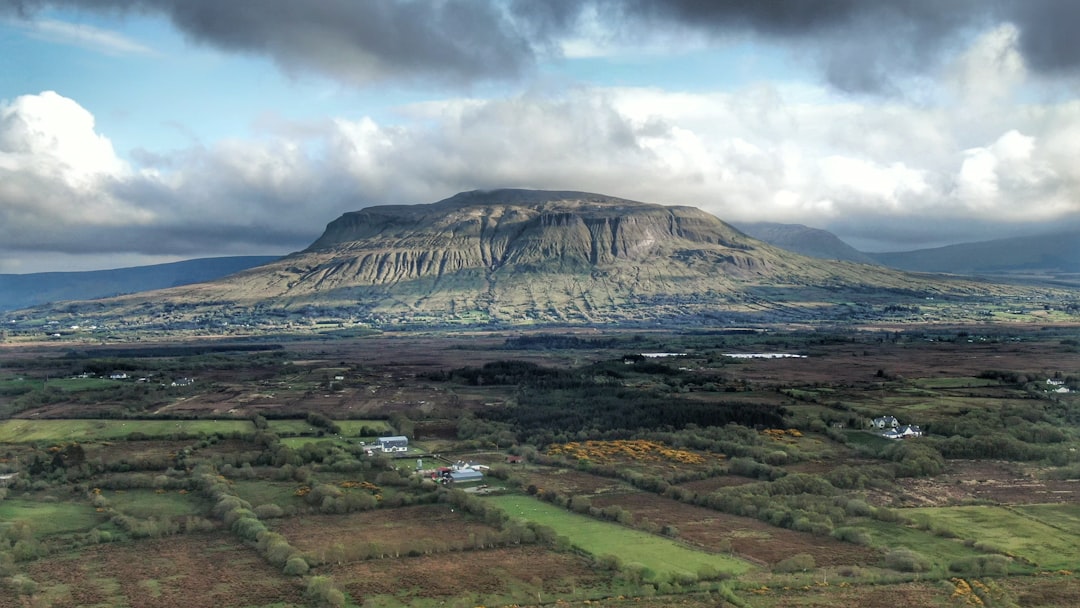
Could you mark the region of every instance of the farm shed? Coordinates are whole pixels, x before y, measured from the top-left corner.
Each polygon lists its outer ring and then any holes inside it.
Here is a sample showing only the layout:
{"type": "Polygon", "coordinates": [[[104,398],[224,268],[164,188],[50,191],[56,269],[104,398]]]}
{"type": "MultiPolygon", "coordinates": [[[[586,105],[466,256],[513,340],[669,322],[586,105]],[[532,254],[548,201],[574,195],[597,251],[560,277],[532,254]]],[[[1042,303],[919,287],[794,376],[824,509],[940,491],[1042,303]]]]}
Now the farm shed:
{"type": "Polygon", "coordinates": [[[378,442],[380,449],[384,452],[404,452],[408,450],[408,439],[404,436],[389,436],[387,437],[379,437],[378,442]]]}
{"type": "Polygon", "coordinates": [[[453,470],[450,474],[450,479],[455,482],[463,482],[478,481],[483,478],[483,474],[479,471],[472,469],[459,469],[457,470],[453,470]]]}

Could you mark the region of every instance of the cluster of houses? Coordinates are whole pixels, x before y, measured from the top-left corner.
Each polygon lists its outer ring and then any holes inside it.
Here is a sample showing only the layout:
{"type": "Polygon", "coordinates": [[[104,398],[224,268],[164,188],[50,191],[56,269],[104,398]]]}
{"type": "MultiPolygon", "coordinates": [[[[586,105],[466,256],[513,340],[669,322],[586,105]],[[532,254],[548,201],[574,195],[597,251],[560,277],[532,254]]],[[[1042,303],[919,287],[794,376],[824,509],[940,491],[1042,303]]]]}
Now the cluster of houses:
{"type": "Polygon", "coordinates": [[[1070,389],[1066,386],[1064,380],[1052,379],[1047,379],[1046,383],[1048,386],[1047,390],[1052,392],[1061,393],[1069,393],[1070,389]]]}
{"type": "MultiPolygon", "coordinates": [[[[182,377],[171,382],[168,386],[179,387],[190,386],[196,383],[194,379],[186,377],[182,377]]],[[[116,380],[120,381],[133,379],[133,377],[125,372],[121,371],[110,373],[108,377],[111,380],[116,380]]],[[[153,381],[152,378],[143,376],[136,379],[136,383],[149,383],[153,381]]],[[[82,373],[73,377],[79,379],[84,379],[97,377],[89,373],[82,373]]],[[[167,386],[165,383],[161,383],[161,386],[167,386]]]]}
{"type": "Polygon", "coordinates": [[[898,440],[922,436],[923,433],[919,425],[901,424],[896,417],[890,415],[874,418],[871,422],[872,426],[885,438],[898,440]]]}

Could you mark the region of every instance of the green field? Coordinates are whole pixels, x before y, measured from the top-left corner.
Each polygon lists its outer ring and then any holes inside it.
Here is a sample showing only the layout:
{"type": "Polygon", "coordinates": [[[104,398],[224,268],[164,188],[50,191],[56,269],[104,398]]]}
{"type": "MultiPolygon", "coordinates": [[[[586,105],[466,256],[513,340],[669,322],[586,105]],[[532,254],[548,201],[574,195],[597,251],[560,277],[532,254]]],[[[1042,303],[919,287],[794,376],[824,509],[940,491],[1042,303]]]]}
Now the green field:
{"type": "Polygon", "coordinates": [[[857,528],[868,533],[871,538],[871,545],[887,551],[892,549],[905,548],[921,554],[930,560],[934,567],[945,573],[949,564],[955,561],[984,555],[984,553],[967,546],[959,539],[944,538],[927,531],[904,525],[873,520],[866,520],[856,524],[857,528]]]}
{"type": "Polygon", "coordinates": [[[983,543],[1007,554],[1026,559],[1042,569],[1073,569],[1080,563],[1080,531],[1075,524],[1076,518],[1080,516],[1080,508],[1073,506],[1048,505],[1044,507],[1026,507],[1027,511],[995,506],[972,506],[906,509],[916,519],[925,519],[933,525],[943,526],[965,540],[983,543]],[[1030,515],[1037,513],[1038,521],[1030,515]],[[1057,522],[1065,525],[1050,525],[1057,522]]]}
{"type": "Polygon", "coordinates": [[[290,506],[303,506],[304,502],[302,498],[295,495],[296,490],[302,486],[309,485],[293,481],[284,482],[257,480],[235,480],[233,484],[233,489],[239,497],[255,506],[266,504],[275,504],[284,508],[290,506]]]}
{"type": "Polygon", "coordinates": [[[317,434],[320,429],[310,424],[305,420],[299,419],[294,420],[272,420],[268,421],[268,427],[270,431],[282,437],[293,436],[313,436],[317,434]]]}
{"type": "Polygon", "coordinates": [[[38,537],[90,530],[104,521],[104,517],[88,504],[83,504],[64,502],[47,502],[16,499],[0,500],[0,530],[13,521],[25,521],[29,523],[34,533],[38,537]]]}
{"type": "Polygon", "coordinates": [[[101,378],[58,378],[45,380],[39,379],[9,378],[0,379],[0,391],[13,391],[17,389],[27,390],[49,388],[69,392],[76,392],[109,388],[123,384],[116,380],[101,378]]]}
{"type": "MultiPolygon", "coordinates": [[[[316,436],[320,430],[325,431],[308,423],[307,420],[295,419],[293,420],[272,420],[268,422],[270,430],[281,437],[291,436],[316,436]]],[[[386,420],[338,420],[334,421],[341,429],[342,436],[359,437],[363,427],[367,427],[371,431],[378,433],[388,432],[390,428],[386,420]]]]}
{"type": "Polygon", "coordinates": [[[704,566],[737,576],[753,568],[749,563],[727,555],[713,554],[690,549],[670,539],[576,514],[554,505],[525,496],[505,495],[488,498],[511,516],[551,527],[559,534],[569,538],[574,546],[595,556],[615,555],[625,564],[637,563],[646,567],[662,579],[672,574],[696,574],[704,566]]]}
{"type": "Polygon", "coordinates": [[[1080,505],[1074,504],[1039,504],[1016,506],[1011,509],[1044,524],[1072,534],[1080,534],[1080,505]]]}
{"type": "Polygon", "coordinates": [[[343,447],[348,444],[347,440],[337,438],[330,436],[325,437],[305,436],[297,436],[295,437],[284,437],[279,440],[281,444],[293,449],[298,449],[307,444],[317,444],[320,448],[330,446],[343,447]]]}
{"type": "Polygon", "coordinates": [[[191,494],[181,494],[174,490],[159,494],[152,490],[131,490],[120,492],[105,491],[103,495],[107,498],[112,507],[125,514],[140,518],[159,517],[182,517],[192,515],[204,515],[207,510],[197,497],[191,494]]]}
{"type": "Polygon", "coordinates": [[[391,430],[387,421],[383,420],[339,420],[335,423],[342,429],[342,434],[348,436],[359,436],[363,427],[367,427],[371,430],[375,430],[378,433],[386,433],[391,430]]]}
{"type": "Polygon", "coordinates": [[[964,377],[944,377],[940,378],[919,378],[912,381],[918,387],[926,389],[940,389],[963,388],[993,386],[997,386],[1001,384],[1000,380],[988,378],[964,377]]]}
{"type": "Polygon", "coordinates": [[[253,432],[253,425],[247,420],[85,420],[79,419],[57,420],[35,420],[13,419],[0,422],[0,443],[94,441],[127,439],[133,433],[140,433],[148,438],[167,438],[173,435],[190,436],[239,433],[248,434],[253,432]]]}

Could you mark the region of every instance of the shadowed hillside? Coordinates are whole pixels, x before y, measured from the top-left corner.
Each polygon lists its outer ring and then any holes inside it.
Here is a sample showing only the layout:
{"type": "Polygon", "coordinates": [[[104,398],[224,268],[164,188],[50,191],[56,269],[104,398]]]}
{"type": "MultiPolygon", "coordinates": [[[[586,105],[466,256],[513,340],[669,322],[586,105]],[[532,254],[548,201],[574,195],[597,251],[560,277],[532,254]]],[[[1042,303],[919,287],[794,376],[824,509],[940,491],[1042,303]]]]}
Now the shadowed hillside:
{"type": "Polygon", "coordinates": [[[926,272],[944,272],[961,274],[1035,270],[1080,273],[1080,230],[1062,233],[967,243],[906,252],[868,253],[881,264],[906,270],[926,272]]]}
{"type": "Polygon", "coordinates": [[[13,310],[53,302],[94,299],[208,281],[278,259],[274,256],[236,256],[232,257],[207,258],[155,265],[97,271],[14,274],[0,274],[0,310],[13,310]]]}
{"type": "Polygon", "coordinates": [[[820,258],[847,261],[868,264],[879,263],[869,255],[855,249],[830,232],[798,224],[786,224],[766,222],[754,222],[752,223],[737,223],[736,227],[751,236],[778,247],[804,255],[820,258]]]}

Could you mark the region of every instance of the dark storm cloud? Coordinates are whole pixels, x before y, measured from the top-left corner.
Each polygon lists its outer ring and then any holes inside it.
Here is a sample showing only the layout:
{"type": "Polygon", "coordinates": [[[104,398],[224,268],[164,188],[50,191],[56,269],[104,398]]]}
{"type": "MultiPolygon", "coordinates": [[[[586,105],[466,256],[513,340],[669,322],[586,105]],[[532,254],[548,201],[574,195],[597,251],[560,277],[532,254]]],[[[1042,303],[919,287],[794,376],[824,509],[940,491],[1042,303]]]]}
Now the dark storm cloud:
{"type": "Polygon", "coordinates": [[[283,0],[8,0],[0,4],[0,11],[30,19],[43,6],[100,10],[134,11],[165,14],[179,30],[193,40],[226,50],[269,56],[287,71],[316,71],[337,79],[355,84],[391,78],[421,78],[452,82],[517,76],[533,64],[534,49],[498,4],[482,2],[431,2],[427,0],[321,0],[314,2],[283,0]]]}
{"type": "Polygon", "coordinates": [[[1075,36],[1075,24],[1080,22],[1080,3],[1063,0],[593,0],[589,2],[556,1],[551,3],[517,0],[513,10],[521,21],[533,23],[539,32],[553,37],[572,29],[585,11],[594,9],[604,23],[631,36],[644,36],[650,31],[676,27],[721,38],[749,34],[793,47],[798,55],[816,59],[827,81],[841,89],[856,91],[888,91],[897,76],[917,74],[936,67],[944,54],[958,46],[959,38],[981,28],[1008,21],[1019,27],[1022,51],[1030,67],[1037,72],[1066,73],[1080,71],[1080,36],[1075,36]]]}
{"type": "Polygon", "coordinates": [[[1020,30],[1020,43],[1021,49],[1030,67],[1038,71],[1051,73],[1076,71],[1080,63],[1080,38],[1077,34],[1076,26],[1080,21],[1080,3],[1069,0],[1028,0],[1018,2],[1011,6],[1011,17],[1020,30]]]}
{"type": "Polygon", "coordinates": [[[887,91],[896,77],[920,72],[934,65],[944,49],[962,28],[984,18],[991,4],[974,0],[903,0],[881,1],[849,0],[790,1],[768,0],[627,0],[623,10],[654,23],[671,23],[720,37],[750,33],[763,39],[787,45],[799,56],[816,60],[826,79],[833,85],[845,90],[860,91],[887,91]]]}
{"type": "Polygon", "coordinates": [[[314,2],[283,0],[0,0],[0,12],[31,18],[43,6],[164,14],[190,39],[226,50],[269,56],[288,71],[314,71],[355,84],[391,78],[463,83],[494,78],[512,78],[527,72],[542,55],[558,55],[559,43],[582,33],[583,16],[590,16],[625,41],[646,40],[654,33],[683,30],[721,38],[749,34],[786,45],[800,57],[815,59],[829,82],[845,90],[887,90],[896,77],[928,71],[972,29],[1012,20],[1020,29],[1022,49],[1033,70],[1058,73],[1080,69],[1080,39],[1072,30],[1080,18],[1080,3],[1063,0],[671,0],[362,0],[321,0],[314,2]]]}
{"type": "Polygon", "coordinates": [[[871,90],[884,86],[896,72],[916,72],[931,65],[966,30],[1008,21],[1019,27],[1021,50],[1029,67],[1039,73],[1059,74],[1080,72],[1080,36],[1076,36],[1076,24],[1080,22],[1080,3],[1067,0],[627,0],[611,0],[605,3],[621,7],[621,12],[677,23],[689,28],[728,32],[749,30],[763,36],[810,43],[821,60],[828,81],[844,89],[871,90]]]}

